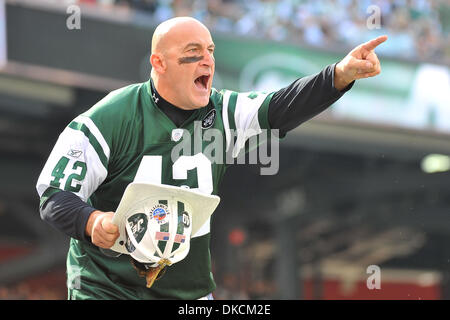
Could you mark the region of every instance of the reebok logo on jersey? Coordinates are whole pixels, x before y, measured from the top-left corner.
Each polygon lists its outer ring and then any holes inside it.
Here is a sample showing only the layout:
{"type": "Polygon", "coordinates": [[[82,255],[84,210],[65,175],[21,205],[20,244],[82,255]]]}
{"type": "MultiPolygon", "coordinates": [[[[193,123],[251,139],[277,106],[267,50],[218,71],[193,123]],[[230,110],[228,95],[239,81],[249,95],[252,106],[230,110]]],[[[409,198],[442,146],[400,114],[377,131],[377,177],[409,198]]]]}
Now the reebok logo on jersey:
{"type": "Polygon", "coordinates": [[[68,153],[66,154],[71,157],[78,158],[82,155],[83,152],[79,150],[70,149],[68,153]]]}
{"type": "Polygon", "coordinates": [[[211,127],[212,127],[213,123],[214,124],[216,116],[216,111],[217,110],[213,109],[208,112],[208,113],[202,121],[202,127],[203,129],[207,129],[211,127]]]}

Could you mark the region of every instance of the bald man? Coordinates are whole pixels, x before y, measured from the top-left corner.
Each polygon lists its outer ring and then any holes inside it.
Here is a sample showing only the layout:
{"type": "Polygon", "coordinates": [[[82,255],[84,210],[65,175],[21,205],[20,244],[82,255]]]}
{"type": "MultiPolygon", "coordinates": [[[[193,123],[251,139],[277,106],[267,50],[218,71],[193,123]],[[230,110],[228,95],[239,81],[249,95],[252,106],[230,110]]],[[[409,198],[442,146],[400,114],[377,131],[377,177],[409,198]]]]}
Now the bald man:
{"type": "Polygon", "coordinates": [[[105,255],[99,248],[108,249],[114,244],[119,235],[118,227],[110,222],[127,185],[135,180],[137,172],[152,172],[145,176],[146,181],[177,186],[187,186],[207,194],[218,194],[218,187],[225,172],[225,162],[210,158],[204,153],[208,143],[204,140],[201,152],[188,154],[173,160],[170,153],[179,143],[176,133],[182,129],[189,133],[199,130],[203,132],[213,129],[222,134],[223,154],[227,153],[230,145],[233,156],[239,153],[251,135],[265,130],[278,129],[281,136],[326,109],[350,89],[355,80],[374,76],[380,73],[380,64],[374,50],[386,37],[380,37],[357,47],[338,63],[327,66],[317,74],[297,80],[276,92],[266,93],[261,92],[241,93],[228,90],[217,91],[212,86],[215,68],[214,52],[215,46],[209,31],[202,23],[188,16],[168,20],[157,27],[153,35],[150,62],[152,66],[151,76],[148,81],[113,91],[87,111],[73,120],[61,134],[42,171],[36,186],[40,199],[40,211],[42,219],[71,237],[67,261],[69,299],[198,299],[210,297],[215,288],[209,252],[210,221],[204,224],[196,234],[192,234],[189,253],[185,259],[167,268],[167,272],[149,288],[134,268],[146,270],[146,266],[138,263],[126,255],[116,256],[105,255]],[[238,143],[234,144],[232,131],[237,132],[238,143]]]}

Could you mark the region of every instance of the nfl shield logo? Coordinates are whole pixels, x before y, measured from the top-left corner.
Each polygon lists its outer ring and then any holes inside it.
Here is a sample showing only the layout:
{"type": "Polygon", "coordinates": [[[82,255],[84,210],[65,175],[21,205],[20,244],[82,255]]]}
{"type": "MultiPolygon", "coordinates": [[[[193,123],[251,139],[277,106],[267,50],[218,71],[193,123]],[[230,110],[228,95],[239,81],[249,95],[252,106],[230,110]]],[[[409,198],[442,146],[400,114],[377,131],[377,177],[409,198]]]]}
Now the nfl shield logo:
{"type": "Polygon", "coordinates": [[[172,141],[178,142],[182,137],[183,135],[183,129],[175,129],[173,130],[172,131],[172,141]]]}

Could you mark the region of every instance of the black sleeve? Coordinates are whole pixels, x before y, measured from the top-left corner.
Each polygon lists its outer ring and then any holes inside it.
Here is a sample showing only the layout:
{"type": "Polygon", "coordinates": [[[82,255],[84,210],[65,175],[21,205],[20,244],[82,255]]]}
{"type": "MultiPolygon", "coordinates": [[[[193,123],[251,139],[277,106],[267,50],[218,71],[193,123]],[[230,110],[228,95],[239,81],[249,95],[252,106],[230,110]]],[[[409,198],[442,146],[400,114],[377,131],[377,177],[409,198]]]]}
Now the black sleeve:
{"type": "Polygon", "coordinates": [[[334,86],[334,70],[336,63],[328,66],[317,74],[298,79],[288,86],[274,93],[269,105],[268,118],[269,116],[269,123],[272,129],[280,129],[279,136],[284,137],[288,131],[293,129],[301,124],[317,115],[326,109],[339,99],[346,92],[353,86],[354,81],[341,91],[337,90],[334,86]]]}
{"type": "Polygon", "coordinates": [[[40,214],[42,219],[63,233],[71,237],[79,240],[90,241],[90,238],[85,233],[85,228],[90,214],[96,210],[81,200],[79,197],[72,193],[67,191],[62,191],[54,194],[44,203],[40,209],[40,214]]]}

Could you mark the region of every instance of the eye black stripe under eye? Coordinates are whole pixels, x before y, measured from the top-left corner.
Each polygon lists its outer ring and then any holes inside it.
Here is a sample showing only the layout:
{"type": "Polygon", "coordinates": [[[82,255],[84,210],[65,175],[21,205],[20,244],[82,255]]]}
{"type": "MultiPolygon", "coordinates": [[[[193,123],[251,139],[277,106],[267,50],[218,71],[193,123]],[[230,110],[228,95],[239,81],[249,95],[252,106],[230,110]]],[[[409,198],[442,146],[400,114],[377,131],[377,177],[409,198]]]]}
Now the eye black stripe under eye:
{"type": "Polygon", "coordinates": [[[180,64],[193,63],[197,62],[203,59],[205,57],[201,56],[195,56],[191,57],[183,57],[178,59],[178,63],[180,64]]]}

